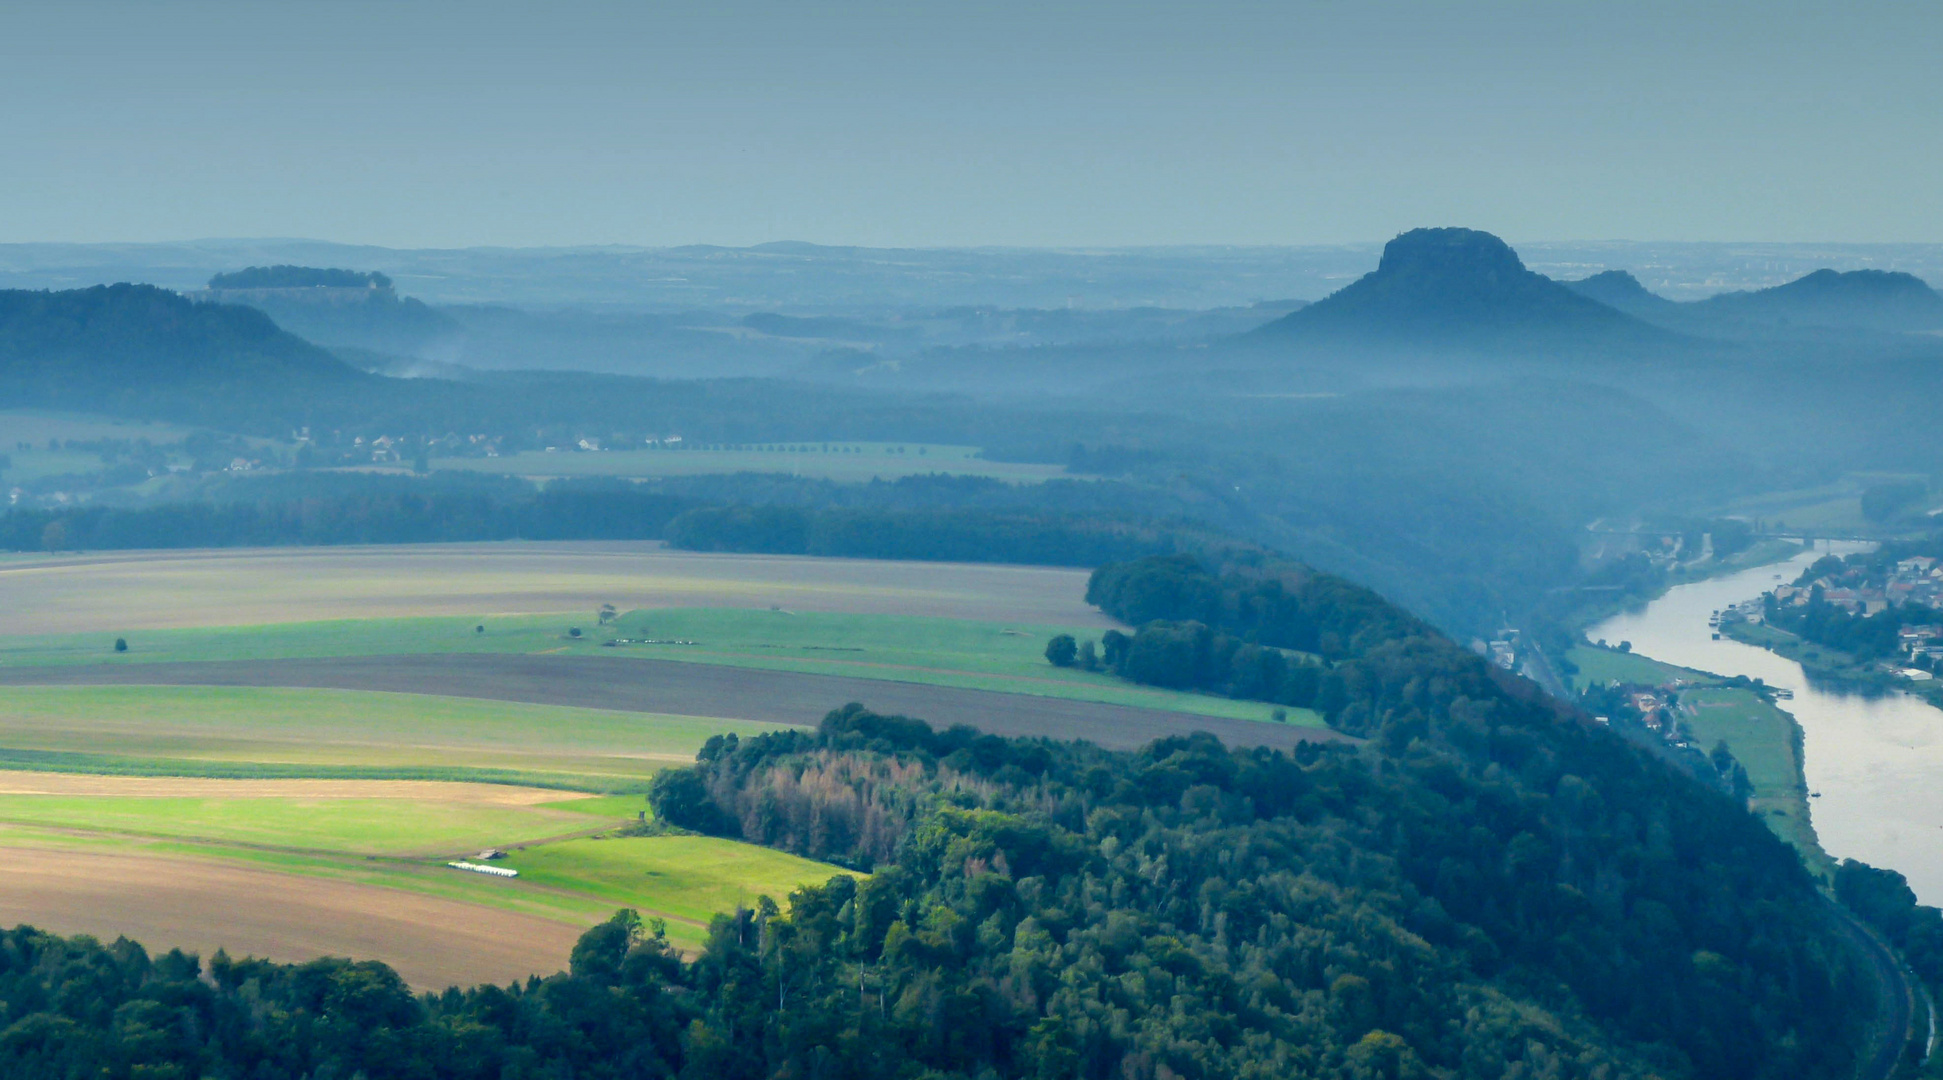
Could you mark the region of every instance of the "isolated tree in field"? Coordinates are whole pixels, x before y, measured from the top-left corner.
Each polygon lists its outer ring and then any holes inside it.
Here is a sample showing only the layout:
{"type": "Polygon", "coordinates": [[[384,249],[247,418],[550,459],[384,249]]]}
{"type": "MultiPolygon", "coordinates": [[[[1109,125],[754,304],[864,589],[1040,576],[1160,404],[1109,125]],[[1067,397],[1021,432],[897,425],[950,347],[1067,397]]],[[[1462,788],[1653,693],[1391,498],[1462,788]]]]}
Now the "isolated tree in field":
{"type": "Polygon", "coordinates": [[[1046,658],[1055,667],[1065,668],[1074,666],[1077,653],[1077,643],[1071,635],[1061,634],[1051,639],[1045,651],[1046,658]]]}
{"type": "Polygon", "coordinates": [[[598,618],[599,622],[604,625],[612,621],[617,615],[617,610],[613,604],[610,603],[601,605],[598,618]]]}
{"type": "Polygon", "coordinates": [[[124,653],[129,649],[125,638],[117,638],[114,642],[114,651],[118,653],[124,653]]]}

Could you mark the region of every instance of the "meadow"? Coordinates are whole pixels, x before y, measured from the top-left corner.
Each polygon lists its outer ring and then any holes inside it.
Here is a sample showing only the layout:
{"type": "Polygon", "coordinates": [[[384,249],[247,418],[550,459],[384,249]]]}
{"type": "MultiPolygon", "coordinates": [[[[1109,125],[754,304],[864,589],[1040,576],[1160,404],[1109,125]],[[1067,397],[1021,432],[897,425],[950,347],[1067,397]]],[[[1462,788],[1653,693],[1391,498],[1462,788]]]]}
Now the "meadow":
{"type": "Polygon", "coordinates": [[[498,457],[434,458],[433,468],[543,479],[578,477],[607,477],[637,479],[744,472],[777,473],[854,483],[931,474],[989,477],[1014,482],[1035,482],[1068,475],[1062,466],[983,460],[977,447],[930,444],[816,442],[688,449],[665,449],[525,451],[498,457]]]}

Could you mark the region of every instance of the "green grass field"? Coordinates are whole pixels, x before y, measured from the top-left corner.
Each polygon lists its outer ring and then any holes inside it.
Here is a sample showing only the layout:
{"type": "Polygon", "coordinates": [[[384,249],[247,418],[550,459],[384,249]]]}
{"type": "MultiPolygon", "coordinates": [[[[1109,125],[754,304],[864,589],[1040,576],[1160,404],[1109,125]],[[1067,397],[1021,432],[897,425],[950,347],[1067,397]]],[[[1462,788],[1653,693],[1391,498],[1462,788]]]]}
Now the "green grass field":
{"type": "Polygon", "coordinates": [[[1712,681],[1710,677],[1640,655],[1581,645],[1570,651],[1567,656],[1580,670],[1571,680],[1576,687],[1618,682],[1657,685],[1677,679],[1705,679],[1712,681]]]}
{"type": "Polygon", "coordinates": [[[521,806],[485,806],[429,795],[415,798],[195,797],[96,795],[0,795],[0,845],[59,851],[129,852],[200,859],[398,889],[575,923],[589,924],[624,906],[667,921],[670,941],[687,949],[700,946],[710,917],[766,894],[780,901],[794,888],[851,871],[755,846],[711,837],[621,837],[614,831],[646,807],[639,796],[544,802],[521,806]],[[451,869],[445,862],[470,855],[490,844],[513,849],[499,865],[519,869],[520,877],[508,880],[451,869]]]}
{"type": "Polygon", "coordinates": [[[277,766],[256,775],[410,775],[463,777],[461,770],[501,770],[520,778],[592,790],[637,786],[661,766],[690,759],[710,736],[732,732],[748,735],[781,729],[762,722],[534,705],[467,698],[338,690],[188,686],[8,687],[0,697],[0,768],[8,751],[85,755],[100,763],[94,769],[57,759],[49,764],[73,771],[169,772],[137,765],[158,760],[228,767],[222,770],[178,770],[220,775],[252,775],[248,766],[277,766]]]}
{"type": "Polygon", "coordinates": [[[535,478],[586,477],[648,478],[744,472],[779,473],[852,482],[930,474],[982,476],[1017,482],[1035,482],[1067,474],[1060,465],[987,461],[979,457],[977,447],[928,444],[820,442],[776,444],[740,448],[608,450],[599,452],[527,451],[495,458],[436,458],[432,463],[437,470],[458,470],[535,478]]]}
{"type": "Polygon", "coordinates": [[[512,852],[503,865],[520,871],[522,881],[591,894],[613,905],[639,905],[643,896],[653,897],[653,910],[700,929],[713,914],[751,905],[758,896],[767,895],[781,903],[793,889],[806,884],[821,884],[834,875],[852,872],[762,847],[704,837],[662,836],[573,839],[512,852]]]}
{"type": "Polygon", "coordinates": [[[234,798],[89,795],[0,795],[0,823],[180,840],[358,855],[461,854],[490,845],[524,843],[600,827],[608,818],[576,813],[562,805],[509,807],[458,803],[424,799],[278,797],[257,795],[234,798]]]}
{"type": "MultiPolygon", "coordinates": [[[[468,652],[555,653],[609,657],[624,656],[837,675],[1119,704],[1190,714],[1267,721],[1273,708],[1267,704],[1132,685],[1106,674],[1051,667],[1042,656],[1046,642],[1058,632],[1097,640],[1097,629],[1029,623],[1009,624],[918,616],[775,611],[743,608],[673,608],[630,612],[604,627],[594,614],[339,620],[262,626],[171,629],[129,633],[127,653],[114,653],[112,636],[100,634],[0,636],[0,665],[112,664],[468,652]],[[621,638],[693,641],[692,645],[601,644],[621,638]]],[[[1321,727],[1321,718],[1309,710],[1292,709],[1290,723],[1321,727]]]]}

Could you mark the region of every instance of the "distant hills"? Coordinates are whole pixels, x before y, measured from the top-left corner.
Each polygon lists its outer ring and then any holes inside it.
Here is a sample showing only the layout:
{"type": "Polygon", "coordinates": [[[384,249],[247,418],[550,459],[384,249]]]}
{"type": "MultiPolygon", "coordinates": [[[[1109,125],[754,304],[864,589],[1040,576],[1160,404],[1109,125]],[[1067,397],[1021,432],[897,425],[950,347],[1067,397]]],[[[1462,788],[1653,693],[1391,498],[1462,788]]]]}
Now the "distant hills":
{"type": "Polygon", "coordinates": [[[1493,359],[1594,357],[1666,357],[1739,348],[1721,343],[1746,340],[1820,342],[1865,334],[1943,332],[1943,297],[1913,274],[1875,270],[1819,270],[1784,285],[1680,303],[1655,294],[1630,273],[1614,269],[1577,281],[1561,282],[1530,270],[1508,244],[1487,232],[1461,228],[1425,228],[1402,233],[1386,246],[1377,269],[1325,298],[1261,328],[1250,337],[1253,347],[1270,345],[1318,356],[1465,354],[1493,359]]]}
{"type": "Polygon", "coordinates": [[[463,330],[453,319],[416,299],[397,295],[391,279],[383,273],[292,265],[259,266],[213,275],[207,290],[189,294],[192,298],[251,307],[267,313],[278,325],[316,344],[419,359],[442,359],[455,355],[463,330]]]}
{"type": "Polygon", "coordinates": [[[1257,339],[1319,344],[1447,350],[1573,346],[1607,350],[1621,346],[1674,345],[1675,336],[1525,267],[1515,252],[1497,236],[1464,228],[1425,228],[1404,233],[1387,244],[1378,268],[1350,285],[1255,332],[1257,339]]]}
{"type": "Polygon", "coordinates": [[[348,392],[369,379],[325,350],[282,329],[261,312],[238,306],[198,303],[154,286],[122,284],[61,292],[0,291],[0,406],[29,406],[145,415],[208,416],[223,410],[223,403],[272,395],[287,402],[308,394],[348,392]]]}
{"type": "Polygon", "coordinates": [[[1822,269],[1783,285],[1757,291],[1725,293],[1695,304],[1703,312],[1737,319],[1811,326],[1852,327],[1892,332],[1943,330],[1943,296],[1912,274],[1875,270],[1838,271],[1822,269]]]}
{"type": "Polygon", "coordinates": [[[311,288],[392,289],[392,279],[381,273],[280,264],[266,267],[252,266],[240,271],[215,274],[207,284],[211,290],[233,290],[311,288]]]}
{"type": "Polygon", "coordinates": [[[1858,330],[1891,333],[1943,331],[1943,297],[1921,279],[1907,273],[1877,270],[1837,271],[1824,268],[1782,285],[1759,290],[1727,292],[1703,300],[1681,303],[1655,295],[1626,271],[1611,270],[1565,285],[1581,295],[1672,331],[1716,337],[1780,337],[1797,330],[1858,330]]]}
{"type": "Polygon", "coordinates": [[[1564,282],[1565,286],[1584,296],[1636,317],[1647,320],[1678,307],[1677,303],[1650,291],[1630,273],[1622,270],[1609,270],[1578,281],[1564,282]]]}

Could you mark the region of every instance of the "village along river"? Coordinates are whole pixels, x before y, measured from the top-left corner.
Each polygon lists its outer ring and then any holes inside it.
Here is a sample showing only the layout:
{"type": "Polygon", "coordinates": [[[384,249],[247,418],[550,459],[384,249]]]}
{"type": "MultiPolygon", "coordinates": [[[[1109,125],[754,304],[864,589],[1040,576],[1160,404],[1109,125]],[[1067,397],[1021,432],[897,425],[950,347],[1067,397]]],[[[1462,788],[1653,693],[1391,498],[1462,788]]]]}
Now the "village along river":
{"type": "Polygon", "coordinates": [[[1630,640],[1634,652],[1672,664],[1727,676],[1744,675],[1793,692],[1793,699],[1777,702],[1795,717],[1804,732],[1806,775],[1813,823],[1823,848],[1834,858],[1854,858],[1903,873],[1923,903],[1943,906],[1943,711],[1902,692],[1871,698],[1811,686],[1799,664],[1762,649],[1727,639],[1713,640],[1708,616],[1795,578],[1818,557],[1864,550],[1868,544],[1824,543],[1792,560],[1672,589],[1639,612],[1619,615],[1589,629],[1588,637],[1614,644],[1630,640]]]}

